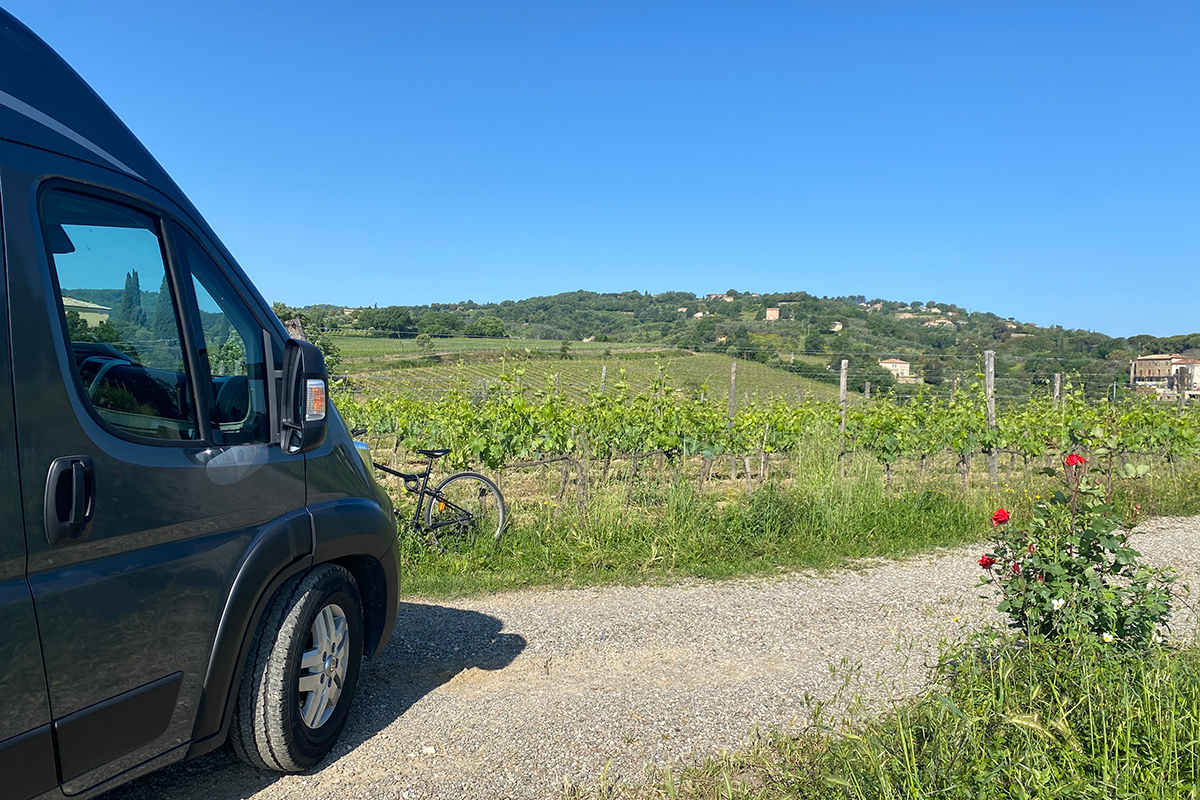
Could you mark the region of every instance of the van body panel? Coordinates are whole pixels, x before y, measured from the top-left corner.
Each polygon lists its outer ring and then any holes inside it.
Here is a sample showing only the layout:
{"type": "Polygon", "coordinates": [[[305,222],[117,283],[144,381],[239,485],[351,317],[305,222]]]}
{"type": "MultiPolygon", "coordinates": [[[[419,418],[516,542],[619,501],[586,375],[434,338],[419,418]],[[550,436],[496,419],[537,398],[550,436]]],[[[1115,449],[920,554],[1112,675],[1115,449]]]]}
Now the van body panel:
{"type": "Polygon", "coordinates": [[[60,761],[64,787],[69,793],[77,778],[122,756],[156,740],[166,731],[175,710],[184,673],[177,672],[55,721],[54,730],[62,757],[60,761]]]}
{"type": "Polygon", "coordinates": [[[276,589],[290,576],[311,566],[312,520],[306,508],[300,508],[263,527],[254,541],[246,550],[232,583],[218,626],[205,672],[203,694],[196,718],[192,739],[201,740],[224,730],[228,725],[229,696],[240,682],[240,666],[243,662],[245,648],[253,637],[263,610],[276,589]]]}
{"type": "MultiPolygon", "coordinates": [[[[12,16],[0,9],[0,229],[4,274],[0,307],[0,443],[0,491],[7,502],[0,504],[0,611],[5,617],[9,669],[0,673],[0,693],[7,698],[0,725],[0,798],[92,797],[162,766],[212,749],[225,740],[247,653],[264,610],[284,581],[324,560],[350,568],[360,584],[368,657],[384,649],[397,619],[400,567],[390,500],[359,457],[333,405],[324,445],[306,456],[292,455],[248,432],[242,440],[211,431],[207,402],[195,403],[194,435],[149,442],[115,428],[90,399],[99,378],[84,392],[79,372],[98,339],[80,338],[58,297],[71,287],[56,287],[50,253],[66,254],[55,226],[42,233],[38,194],[55,185],[156,220],[166,274],[159,294],[177,304],[182,364],[206,364],[202,370],[178,367],[172,390],[181,409],[207,389],[197,375],[213,377],[214,388],[237,384],[205,360],[203,314],[177,251],[175,223],[206,252],[250,319],[268,333],[268,369],[280,369],[287,333],[257,289],[172,179],[111,110],[61,58],[12,16]],[[54,534],[64,495],[50,490],[63,460],[76,465],[93,512],[84,528],[66,538],[54,534]],[[9,763],[20,763],[20,783],[9,779],[9,763]]],[[[170,369],[139,364],[143,373],[170,369]]]]}
{"type": "Polygon", "coordinates": [[[380,654],[387,645],[398,615],[397,591],[400,584],[400,560],[395,531],[395,521],[390,505],[383,506],[367,498],[346,498],[310,507],[314,522],[314,530],[319,531],[315,541],[314,558],[316,562],[344,561],[349,557],[363,555],[365,563],[355,570],[363,597],[365,630],[365,652],[369,658],[380,654]]]}
{"type": "Polygon", "coordinates": [[[0,797],[16,800],[25,800],[50,793],[51,797],[57,794],[58,779],[55,764],[55,752],[51,726],[47,724],[0,742],[0,775],[4,775],[4,783],[0,790],[0,797]]]}
{"type": "MultiPolygon", "coordinates": [[[[23,515],[20,501],[19,470],[10,365],[10,345],[8,333],[8,295],[3,256],[0,252],[0,444],[0,495],[6,502],[0,502],[0,619],[4,620],[5,667],[0,672],[0,697],[5,698],[0,720],[0,774],[6,777],[0,795],[27,798],[54,789],[58,784],[47,696],[32,595],[26,577],[26,552],[23,515]]],[[[3,206],[0,202],[0,236],[3,232],[3,206]]]]}
{"type": "MultiPolygon", "coordinates": [[[[78,778],[68,791],[83,789],[190,740],[216,629],[244,554],[263,527],[305,505],[305,460],[263,443],[215,447],[202,442],[173,442],[166,446],[129,441],[103,428],[84,404],[75,377],[37,215],[37,187],[50,176],[123,193],[154,208],[153,199],[135,179],[76,160],[0,141],[0,189],[6,211],[5,250],[9,273],[12,343],[17,355],[13,372],[29,581],[36,607],[52,715],[55,720],[176,672],[184,673],[173,720],[160,738],[78,778]],[[44,534],[44,497],[49,464],[63,456],[87,456],[95,465],[95,512],[90,534],[82,541],[51,545],[44,534]],[[246,456],[219,458],[237,447],[246,456]]],[[[60,761],[72,761],[72,755],[60,752],[60,761]]]]}

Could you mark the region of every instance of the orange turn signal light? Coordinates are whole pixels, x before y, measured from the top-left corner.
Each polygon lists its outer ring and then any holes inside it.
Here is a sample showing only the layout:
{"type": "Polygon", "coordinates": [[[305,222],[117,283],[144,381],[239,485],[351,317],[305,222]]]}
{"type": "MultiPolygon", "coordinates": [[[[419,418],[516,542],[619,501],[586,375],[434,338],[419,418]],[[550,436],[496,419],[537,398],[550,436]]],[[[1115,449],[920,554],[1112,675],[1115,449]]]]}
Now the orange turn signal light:
{"type": "Polygon", "coordinates": [[[307,379],[306,384],[305,417],[306,421],[316,421],[324,419],[326,415],[327,391],[325,381],[318,379],[307,379]]]}

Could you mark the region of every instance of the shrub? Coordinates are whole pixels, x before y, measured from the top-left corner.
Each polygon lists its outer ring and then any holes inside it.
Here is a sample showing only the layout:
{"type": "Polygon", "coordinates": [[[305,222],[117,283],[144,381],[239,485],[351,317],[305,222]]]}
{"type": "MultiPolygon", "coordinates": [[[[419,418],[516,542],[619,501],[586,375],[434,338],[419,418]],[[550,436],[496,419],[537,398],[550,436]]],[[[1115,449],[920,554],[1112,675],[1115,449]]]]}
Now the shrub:
{"type": "Polygon", "coordinates": [[[1175,577],[1170,570],[1142,565],[1140,553],[1129,545],[1138,506],[1128,523],[1117,518],[1111,500],[1111,490],[1088,477],[1086,459],[1075,453],[1065,459],[1061,489],[1034,507],[1032,523],[1026,527],[1011,526],[1007,510],[999,509],[991,520],[996,531],[995,547],[978,561],[986,573],[982,583],[998,585],[1002,596],[998,609],[1009,616],[1011,626],[1033,639],[1084,636],[1137,649],[1160,637],[1160,629],[1168,623],[1170,612],[1170,590],[1175,577]]]}

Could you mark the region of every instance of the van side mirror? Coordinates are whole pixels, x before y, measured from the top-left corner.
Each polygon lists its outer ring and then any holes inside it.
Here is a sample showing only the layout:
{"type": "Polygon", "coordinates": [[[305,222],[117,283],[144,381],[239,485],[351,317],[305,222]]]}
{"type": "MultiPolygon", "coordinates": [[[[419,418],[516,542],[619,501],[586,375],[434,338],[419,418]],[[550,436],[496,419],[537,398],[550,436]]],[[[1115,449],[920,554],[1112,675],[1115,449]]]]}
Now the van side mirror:
{"type": "Polygon", "coordinates": [[[283,365],[283,384],[280,402],[280,443],[285,452],[292,454],[306,453],[316,449],[324,442],[327,430],[328,377],[322,353],[310,342],[290,339],[285,343],[283,365]]]}

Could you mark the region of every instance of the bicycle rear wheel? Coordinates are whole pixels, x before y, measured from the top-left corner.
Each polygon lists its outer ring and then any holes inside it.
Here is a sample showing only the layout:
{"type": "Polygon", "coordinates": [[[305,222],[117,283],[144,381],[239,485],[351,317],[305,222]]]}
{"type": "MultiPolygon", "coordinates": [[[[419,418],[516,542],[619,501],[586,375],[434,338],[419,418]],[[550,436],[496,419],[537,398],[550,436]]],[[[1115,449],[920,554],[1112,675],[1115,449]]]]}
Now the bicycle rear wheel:
{"type": "Polygon", "coordinates": [[[433,489],[424,509],[425,527],[435,546],[443,548],[452,542],[467,546],[481,540],[499,541],[503,532],[506,519],[506,506],[498,487],[488,477],[472,472],[462,472],[450,476],[433,489]]]}

